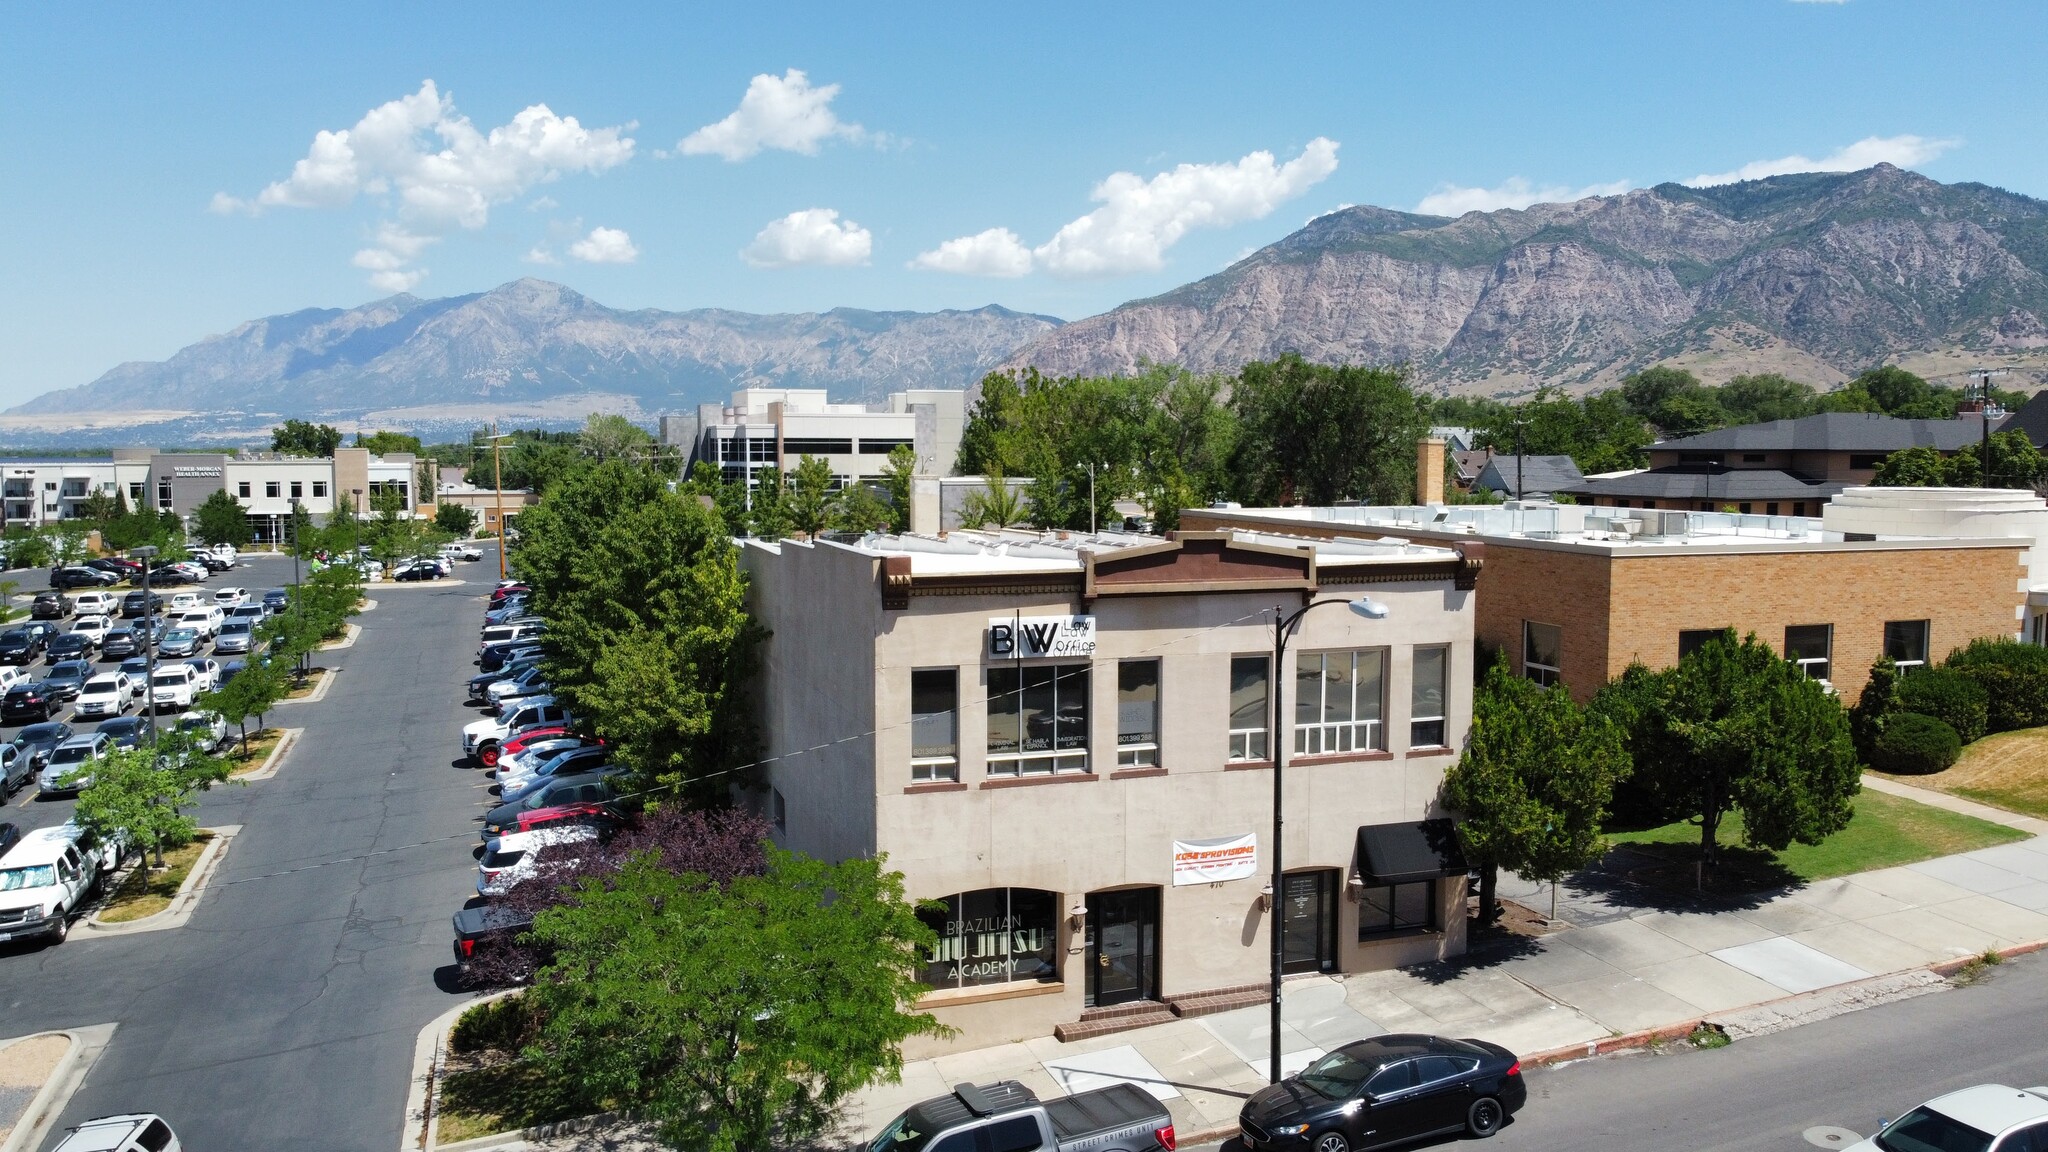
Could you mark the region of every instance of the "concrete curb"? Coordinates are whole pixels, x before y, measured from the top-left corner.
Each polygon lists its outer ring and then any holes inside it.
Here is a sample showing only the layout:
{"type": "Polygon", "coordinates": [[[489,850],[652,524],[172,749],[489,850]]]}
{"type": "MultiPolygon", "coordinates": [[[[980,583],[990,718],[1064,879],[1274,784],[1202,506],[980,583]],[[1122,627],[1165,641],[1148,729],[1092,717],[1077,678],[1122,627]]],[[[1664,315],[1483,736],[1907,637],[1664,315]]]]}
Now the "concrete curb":
{"type": "Polygon", "coordinates": [[[6,1140],[0,1143],[0,1152],[32,1152],[40,1146],[58,1117],[110,1040],[118,1025],[106,1024],[56,1031],[70,1040],[69,1048],[32,1099],[6,1140]]]}
{"type": "Polygon", "coordinates": [[[323,668],[318,675],[319,682],[306,696],[279,700],[275,706],[315,703],[324,699],[332,683],[335,670],[323,668]]]}
{"type": "Polygon", "coordinates": [[[459,577],[447,577],[435,580],[415,581],[404,581],[382,580],[375,582],[375,586],[381,591],[387,591],[402,588],[418,587],[431,589],[465,585],[469,582],[459,577]]]}
{"type": "Polygon", "coordinates": [[[435,1125],[430,1106],[437,1101],[437,1088],[443,1065],[447,1038],[459,1018],[473,1006],[507,995],[516,990],[507,990],[483,996],[473,997],[455,1005],[423,1027],[417,1036],[402,1125],[400,1152],[424,1152],[435,1147],[432,1136],[435,1125]]]}
{"type": "Polygon", "coordinates": [[[358,624],[352,623],[347,623],[345,636],[341,639],[324,643],[317,647],[316,651],[334,651],[346,649],[352,647],[360,635],[361,630],[358,624]]]}
{"type": "Polygon", "coordinates": [[[277,774],[280,760],[303,733],[303,729],[295,728],[279,729],[280,736],[261,766],[253,771],[237,775],[231,775],[230,780],[244,782],[258,782],[272,778],[277,774]]]}
{"type": "Polygon", "coordinates": [[[374,610],[378,607],[378,601],[366,598],[359,601],[358,612],[368,612],[374,610]]]}
{"type": "Polygon", "coordinates": [[[206,881],[217,867],[229,844],[241,829],[242,825],[226,825],[211,829],[214,835],[171,900],[169,906],[162,911],[137,920],[114,924],[103,924],[98,921],[98,909],[79,924],[79,928],[87,935],[96,937],[125,935],[173,929],[183,926],[191,917],[204,892],[206,881]]]}

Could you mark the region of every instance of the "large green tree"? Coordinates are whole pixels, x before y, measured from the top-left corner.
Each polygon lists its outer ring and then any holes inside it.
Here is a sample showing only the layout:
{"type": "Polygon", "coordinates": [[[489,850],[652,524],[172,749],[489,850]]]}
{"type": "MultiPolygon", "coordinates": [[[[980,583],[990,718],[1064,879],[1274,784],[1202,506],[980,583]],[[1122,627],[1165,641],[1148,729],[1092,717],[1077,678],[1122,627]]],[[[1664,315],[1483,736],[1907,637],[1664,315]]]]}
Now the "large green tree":
{"type": "Polygon", "coordinates": [[[626,456],[646,456],[656,445],[654,436],[622,415],[593,413],[588,416],[584,427],[578,437],[578,447],[588,456],[600,460],[626,456]]]}
{"type": "Polygon", "coordinates": [[[1630,763],[1620,730],[1608,717],[1580,706],[1561,683],[1546,688],[1509,672],[1505,660],[1496,658],[1476,688],[1470,738],[1457,764],[1445,775],[1443,802],[1464,816],[1457,829],[1468,860],[1481,868],[1481,918],[1490,921],[1497,913],[1495,890],[1498,870],[1503,867],[1530,879],[1556,882],[1595,859],[1606,849],[1601,833],[1617,782],[1629,773],[1630,763]]]}
{"type": "Polygon", "coordinates": [[[419,455],[424,452],[419,437],[392,431],[378,431],[366,434],[359,431],[356,436],[356,447],[367,449],[373,455],[382,456],[394,453],[408,453],[419,455]]]}
{"type": "Polygon", "coordinates": [[[436,527],[457,537],[467,538],[474,531],[477,521],[475,512],[465,506],[449,502],[443,502],[436,505],[434,521],[436,527]]]}
{"type": "Polygon", "coordinates": [[[753,1152],[801,1145],[831,1128],[840,1105],[857,1090],[900,1075],[904,1039],[943,1031],[931,1015],[915,1012],[921,960],[935,939],[904,894],[901,874],[883,871],[880,860],[855,858],[831,865],[771,848],[766,875],[737,875],[723,884],[663,867],[652,853],[636,856],[611,878],[584,880],[570,903],[539,913],[531,935],[553,958],[524,995],[541,1024],[525,1055],[552,1083],[577,1087],[586,1100],[630,1109],[655,1124],[664,1145],[694,1152],[753,1152]]]}
{"type": "Polygon", "coordinates": [[[1555,389],[1543,388],[1525,402],[1507,408],[1504,415],[1475,429],[1479,444],[1501,454],[1569,455],[1583,472],[1588,474],[1642,466],[1647,458],[1644,451],[1650,441],[1648,426],[1624,395],[1612,390],[1577,399],[1555,389]]]}
{"type": "Polygon", "coordinates": [[[253,537],[246,511],[236,498],[224,489],[216,489],[193,511],[194,534],[204,543],[210,545],[229,544],[239,548],[246,546],[253,537]]]}
{"type": "Polygon", "coordinates": [[[320,457],[332,457],[343,442],[343,434],[332,426],[291,418],[272,431],[272,450],[289,456],[320,457]]]}
{"type": "Polygon", "coordinates": [[[797,467],[791,472],[787,505],[790,518],[794,530],[807,536],[814,536],[825,529],[830,520],[833,500],[833,475],[829,463],[824,459],[806,454],[801,457],[797,467]]]}
{"type": "Polygon", "coordinates": [[[1401,370],[1313,364],[1292,353],[1272,362],[1246,364],[1234,386],[1230,402],[1240,426],[1236,466],[1243,496],[1256,503],[1327,505],[1343,498],[1383,504],[1404,503],[1414,498],[1415,446],[1428,427],[1424,403],[1408,389],[1401,370]]]}
{"type": "Polygon", "coordinates": [[[1835,696],[1753,635],[1738,640],[1732,629],[1717,635],[1665,671],[1652,672],[1637,665],[1602,690],[1593,706],[1623,728],[1634,767],[1629,786],[1647,809],[1663,819],[1689,819],[1700,826],[1702,858],[1711,866],[1719,861],[1717,830],[1729,811],[1741,811],[1747,844],[1779,851],[1794,842],[1815,844],[1848,824],[1861,780],[1847,715],[1835,696]]]}
{"type": "Polygon", "coordinates": [[[151,853],[161,868],[164,850],[188,843],[197,829],[196,822],[182,811],[198,793],[228,778],[229,768],[224,761],[203,752],[184,734],[168,730],[155,745],[117,750],[83,767],[92,779],[79,793],[73,818],[83,827],[103,838],[125,838],[141,850],[151,853]]]}

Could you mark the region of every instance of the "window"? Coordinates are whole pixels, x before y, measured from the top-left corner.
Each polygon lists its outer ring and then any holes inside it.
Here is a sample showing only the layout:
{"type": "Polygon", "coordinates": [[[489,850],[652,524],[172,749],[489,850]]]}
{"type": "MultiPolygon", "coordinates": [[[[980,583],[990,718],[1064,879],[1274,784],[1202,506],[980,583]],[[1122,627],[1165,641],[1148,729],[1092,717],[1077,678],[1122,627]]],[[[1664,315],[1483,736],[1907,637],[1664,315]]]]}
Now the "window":
{"type": "Polygon", "coordinates": [[[2031,642],[2037,645],[2048,645],[2048,613],[2037,613],[2030,616],[2029,631],[2031,642]]]}
{"type": "Polygon", "coordinates": [[[1436,928],[1436,880],[1427,880],[1393,885],[1369,886],[1362,890],[1359,902],[1359,933],[1361,941],[1383,933],[1436,928]]]}
{"type": "Polygon", "coordinates": [[[328,486],[325,481],[312,481],[312,496],[317,499],[326,497],[329,494],[327,490],[328,486]]]}
{"type": "Polygon", "coordinates": [[[292,499],[301,499],[304,494],[304,487],[303,482],[293,480],[290,484],[290,489],[289,494],[292,499]]]}
{"type": "Polygon", "coordinates": [[[723,437],[718,439],[719,451],[720,462],[738,462],[744,459],[747,441],[739,438],[723,437]]]}
{"type": "Polygon", "coordinates": [[[130,482],[128,490],[128,499],[131,507],[138,507],[142,504],[144,486],[142,482],[130,482]]]}
{"type": "Polygon", "coordinates": [[[1874,470],[1882,464],[1886,457],[1887,453],[1852,453],[1849,457],[1849,468],[1853,470],[1874,470]]]}
{"type": "Polygon", "coordinates": [[[1091,676],[1088,665],[1030,665],[989,670],[987,772],[993,776],[1045,775],[1087,771],[1088,707],[1091,676]]]}
{"type": "Polygon", "coordinates": [[[1796,517],[1805,517],[1807,513],[1806,501],[1794,501],[1792,515],[1796,517]]]}
{"type": "Polygon", "coordinates": [[[1741,460],[1745,463],[1763,463],[1766,458],[1764,453],[1744,453],[1741,460]]]}
{"type": "Polygon", "coordinates": [[[166,479],[158,481],[157,490],[159,506],[164,509],[172,508],[172,492],[170,480],[166,479]]]}
{"type": "Polygon", "coordinates": [[[1044,1145],[1036,1113],[1016,1116],[999,1121],[989,1126],[988,1131],[991,1152],[1040,1152],[1044,1145]]]}
{"type": "Polygon", "coordinates": [[[1727,629],[1698,629],[1696,630],[1680,630],[1679,637],[1678,658],[1682,659],[1702,647],[1710,640],[1722,634],[1727,629]]]}
{"type": "Polygon", "coordinates": [[[1749,502],[1741,502],[1738,507],[1739,513],[1746,515],[1752,513],[1752,504],[1749,502]]]}
{"type": "Polygon", "coordinates": [[[859,443],[859,453],[865,455],[887,455],[898,447],[914,447],[913,441],[903,440],[862,438],[859,443]]]}
{"type": "Polygon", "coordinates": [[[1680,452],[1679,457],[1679,464],[1721,464],[1723,460],[1722,454],[1715,452],[1680,452]]]}
{"type": "Polygon", "coordinates": [[[785,457],[840,455],[853,454],[853,442],[851,438],[786,437],[783,441],[782,451],[785,457]]]}
{"type": "Polygon", "coordinates": [[[1796,663],[1804,674],[1813,679],[1825,680],[1829,678],[1832,625],[1816,625],[1788,626],[1785,633],[1784,653],[1786,658],[1796,663]]]}
{"type": "Polygon", "coordinates": [[[786,832],[787,810],[785,798],[779,789],[771,789],[771,817],[774,830],[778,832],[786,832]]]}
{"type": "Polygon", "coordinates": [[[1445,693],[1448,669],[1448,647],[1415,648],[1412,657],[1412,682],[1410,747],[1441,747],[1447,744],[1447,729],[1445,709],[1445,693]]]}
{"type": "Polygon", "coordinates": [[[773,436],[744,440],[746,462],[760,464],[774,464],[776,460],[776,443],[773,436]]]}
{"type": "Polygon", "coordinates": [[[912,741],[911,778],[914,783],[958,780],[958,761],[957,668],[914,670],[912,674],[912,741]]]}
{"type": "Polygon", "coordinates": [[[266,498],[279,498],[281,494],[281,487],[280,482],[274,481],[265,482],[265,494],[266,498]]]}
{"type": "Polygon", "coordinates": [[[1884,626],[1884,652],[1902,672],[1926,665],[1929,645],[1929,620],[1886,622],[1884,626]]]}
{"type": "Polygon", "coordinates": [[[1118,715],[1117,762],[1120,767],[1150,767],[1159,764],[1159,690],[1160,664],[1158,660],[1124,660],[1118,664],[1118,715]]]}
{"type": "Polygon", "coordinates": [[[1561,677],[1561,626],[1524,620],[1523,675],[1546,687],[1557,684],[1561,677]]]}
{"type": "Polygon", "coordinates": [[[237,495],[242,498],[250,498],[252,494],[252,490],[251,483],[247,481],[239,481],[237,495]]]}
{"type": "Polygon", "coordinates": [[[1415,1086],[1413,1061],[1403,1060],[1383,1067],[1366,1082],[1365,1091],[1369,1096],[1382,1097],[1398,1093],[1415,1086]]]}
{"type": "Polygon", "coordinates": [[[172,1132],[161,1119],[151,1120],[140,1135],[136,1137],[136,1144],[145,1152],[160,1152],[169,1147],[172,1139],[172,1132]]]}
{"type": "Polygon", "coordinates": [[[1265,656],[1232,657],[1230,668],[1230,718],[1228,759],[1233,761],[1264,760],[1268,758],[1268,660],[1265,656]]]}
{"type": "Polygon", "coordinates": [[[1380,650],[1344,651],[1308,651],[1297,657],[1296,680],[1295,754],[1313,755],[1385,749],[1383,714],[1385,653],[1380,650]]]}
{"type": "Polygon", "coordinates": [[[934,988],[970,987],[1024,980],[1055,980],[1058,900],[1053,892],[1016,888],[998,888],[950,895],[937,901],[944,909],[920,910],[917,914],[939,937],[927,957],[922,982],[934,988]]]}
{"type": "Polygon", "coordinates": [[[1463,1076],[1475,1070],[1479,1064],[1476,1058],[1438,1055],[1421,1056],[1415,1060],[1418,1084],[1427,1085],[1463,1076]]]}
{"type": "Polygon", "coordinates": [[[1773,501],[1766,503],[1766,515],[1771,516],[1778,516],[1780,507],[1778,502],[1773,501]]]}

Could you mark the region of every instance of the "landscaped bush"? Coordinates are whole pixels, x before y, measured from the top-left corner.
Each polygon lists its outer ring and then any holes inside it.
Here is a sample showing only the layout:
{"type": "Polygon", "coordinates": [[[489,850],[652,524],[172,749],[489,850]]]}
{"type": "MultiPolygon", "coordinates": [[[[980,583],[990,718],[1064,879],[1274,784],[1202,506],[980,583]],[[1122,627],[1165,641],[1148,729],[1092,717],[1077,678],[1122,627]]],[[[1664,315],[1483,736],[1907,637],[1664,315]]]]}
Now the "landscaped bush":
{"type": "Polygon", "coordinates": [[[1953,765],[1959,755],[1962,742],[1953,728],[1941,720],[1915,712],[1900,712],[1889,717],[1873,748],[1872,766],[1882,771],[1897,774],[1929,774],[1941,771],[1953,765]]]}
{"type": "Polygon", "coordinates": [[[449,1041],[451,1051],[467,1055],[488,1050],[515,1052],[529,1040],[537,1028],[537,1022],[521,996],[512,995],[475,1006],[464,1013],[451,1031],[449,1041]]]}
{"type": "Polygon", "coordinates": [[[1899,705],[1903,711],[1933,717],[1948,724],[1965,745],[1982,737],[1986,732],[1988,695],[1984,687],[1960,672],[1944,668],[1921,669],[1904,677],[1898,685],[1899,705]]]}
{"type": "Polygon", "coordinates": [[[1987,698],[1987,730],[1993,733],[2048,725],[2048,647],[2025,644],[2009,639],[1979,639],[1950,654],[1944,666],[1969,678],[1985,691],[1987,698]]]}

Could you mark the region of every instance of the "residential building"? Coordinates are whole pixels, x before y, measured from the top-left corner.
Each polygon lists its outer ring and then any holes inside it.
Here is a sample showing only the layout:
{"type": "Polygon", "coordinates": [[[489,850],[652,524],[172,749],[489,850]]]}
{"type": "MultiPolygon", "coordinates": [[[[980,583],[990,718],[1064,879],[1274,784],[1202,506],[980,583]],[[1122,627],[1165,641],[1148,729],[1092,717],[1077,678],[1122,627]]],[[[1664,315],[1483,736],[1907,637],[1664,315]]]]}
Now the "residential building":
{"type": "Polygon", "coordinates": [[[1549,684],[1560,679],[1582,700],[1634,662],[1664,668],[1720,628],[1755,634],[1853,701],[1880,653],[1908,663],[1932,660],[1977,637],[2013,636],[2021,628],[2027,560],[2036,540],[2005,533],[1939,536],[1841,531],[1832,519],[1672,511],[1613,512],[1584,506],[1516,502],[1501,506],[1454,505],[1184,510],[1183,529],[1262,531],[1311,538],[1409,541],[1440,546],[1483,540],[1487,571],[1475,605],[1477,642],[1505,653],[1514,672],[1549,684]]]}
{"type": "Polygon", "coordinates": [[[823,389],[746,388],[734,392],[730,405],[701,404],[694,424],[681,418],[663,418],[663,438],[695,435],[691,465],[703,460],[718,466],[725,477],[752,485],[761,471],[774,467],[786,475],[807,455],[825,460],[833,472],[835,489],[883,475],[891,450],[906,445],[916,450],[918,474],[947,475],[952,471],[965,423],[964,392],[957,390],[910,390],[889,395],[886,410],[871,410],[863,404],[830,403],[823,389]]]}
{"type": "Polygon", "coordinates": [[[507,522],[516,517],[520,511],[538,499],[537,494],[528,489],[485,489],[462,483],[443,483],[433,497],[436,504],[454,504],[468,509],[476,516],[477,532],[481,535],[498,535],[500,508],[507,522]]]}
{"type": "Polygon", "coordinates": [[[1594,506],[1701,511],[1735,510],[1744,514],[1816,516],[1824,504],[1846,487],[1869,484],[1886,456],[1909,447],[1932,447],[1946,457],[1981,441],[1984,419],[1973,411],[1951,419],[1903,419],[1868,413],[1832,413],[1732,427],[1650,445],[1648,469],[1616,477],[1590,478],[1555,491],[1594,506]]]}
{"type": "Polygon", "coordinates": [[[884,855],[916,899],[943,901],[922,1006],[960,1031],[952,1041],[919,1040],[909,1055],[1055,1034],[1067,1039],[1264,1000],[1274,922],[1279,920],[1288,972],[1351,972],[1445,958],[1464,949],[1465,868],[1438,808],[1440,784],[1469,728],[1477,542],[1306,541],[1250,530],[1177,535],[973,533],[742,543],[751,610],[766,630],[759,708],[766,754],[759,795],[779,844],[830,859],[884,855]],[[1269,693],[1281,688],[1289,740],[1283,892],[1268,911],[1273,789],[1269,693]],[[1274,676],[1274,613],[1329,600],[1303,617],[1274,676]],[[1373,620],[1342,606],[1363,596],[1386,608],[1373,620]]]}
{"type": "Polygon", "coordinates": [[[1572,490],[1586,481],[1574,460],[1569,455],[1534,455],[1492,454],[1482,465],[1470,487],[1474,490],[1491,491],[1512,499],[1550,496],[1555,493],[1572,490]]]}

